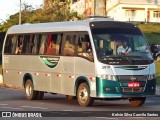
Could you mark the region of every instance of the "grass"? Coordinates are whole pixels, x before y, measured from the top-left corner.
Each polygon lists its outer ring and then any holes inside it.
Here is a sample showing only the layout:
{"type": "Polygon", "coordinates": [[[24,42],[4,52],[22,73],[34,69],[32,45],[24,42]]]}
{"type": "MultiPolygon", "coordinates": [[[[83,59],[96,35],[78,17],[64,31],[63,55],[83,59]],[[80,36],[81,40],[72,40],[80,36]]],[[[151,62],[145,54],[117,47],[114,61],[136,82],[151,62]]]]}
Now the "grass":
{"type": "Polygon", "coordinates": [[[148,42],[150,45],[154,43],[155,44],[160,44],[160,41],[159,43],[160,39],[160,33],[156,33],[150,32],[152,33],[148,32],[144,32],[145,37],[147,38],[148,42]]]}
{"type": "Polygon", "coordinates": [[[144,23],[142,24],[135,24],[144,32],[148,32],[152,33],[150,32],[155,33],[160,33],[160,26],[159,28],[160,24],[160,23],[145,23],[147,24],[144,23]]]}
{"type": "Polygon", "coordinates": [[[136,23],[136,24],[141,30],[141,32],[142,30],[144,34],[148,41],[150,45],[153,44],[160,44],[159,40],[160,42],[160,23],[145,23],[147,24],[143,23],[136,23]]]}

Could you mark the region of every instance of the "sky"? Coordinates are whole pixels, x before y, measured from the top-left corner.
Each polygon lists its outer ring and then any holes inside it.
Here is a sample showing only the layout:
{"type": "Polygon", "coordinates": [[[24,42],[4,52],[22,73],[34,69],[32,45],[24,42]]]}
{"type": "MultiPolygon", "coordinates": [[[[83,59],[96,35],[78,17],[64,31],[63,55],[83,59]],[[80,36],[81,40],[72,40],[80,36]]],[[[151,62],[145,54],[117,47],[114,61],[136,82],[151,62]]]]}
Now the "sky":
{"type": "MultiPolygon", "coordinates": [[[[8,19],[10,15],[12,15],[18,12],[19,12],[20,8],[20,0],[0,0],[0,23],[1,23],[5,21],[7,20],[5,19],[8,19]]],[[[24,2],[28,4],[28,5],[32,5],[33,9],[34,7],[35,9],[41,7],[39,6],[43,4],[43,0],[21,0],[22,5],[24,2]]]]}

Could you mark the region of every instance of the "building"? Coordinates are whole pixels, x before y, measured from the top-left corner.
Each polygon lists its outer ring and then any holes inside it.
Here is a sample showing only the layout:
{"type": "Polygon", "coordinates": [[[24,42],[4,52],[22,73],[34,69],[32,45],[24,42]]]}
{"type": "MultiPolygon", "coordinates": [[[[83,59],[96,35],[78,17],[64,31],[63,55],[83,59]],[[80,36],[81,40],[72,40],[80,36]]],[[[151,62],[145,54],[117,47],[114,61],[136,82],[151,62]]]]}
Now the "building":
{"type": "Polygon", "coordinates": [[[85,16],[96,15],[106,16],[106,0],[77,0],[77,2],[72,2],[73,4],[71,6],[71,11],[76,11],[80,14],[82,14],[82,12],[85,16]]]}
{"type": "MultiPolygon", "coordinates": [[[[70,9],[71,7],[71,11],[76,11],[80,15],[91,16],[89,15],[107,16],[105,15],[109,16],[115,20],[122,21],[130,21],[149,22],[160,22],[160,0],[60,0],[63,1],[69,1],[71,4],[70,9]]],[[[43,0],[46,1],[50,1],[48,0],[43,0]]]]}
{"type": "Polygon", "coordinates": [[[160,22],[160,0],[107,0],[107,7],[106,5],[107,15],[109,16],[115,20],[122,21],[132,21],[149,22],[160,22]]]}
{"type": "Polygon", "coordinates": [[[70,10],[72,11],[76,11],[79,15],[83,15],[85,11],[85,2],[84,1],[86,0],[76,0],[78,1],[73,0],[71,3],[70,10]]]}

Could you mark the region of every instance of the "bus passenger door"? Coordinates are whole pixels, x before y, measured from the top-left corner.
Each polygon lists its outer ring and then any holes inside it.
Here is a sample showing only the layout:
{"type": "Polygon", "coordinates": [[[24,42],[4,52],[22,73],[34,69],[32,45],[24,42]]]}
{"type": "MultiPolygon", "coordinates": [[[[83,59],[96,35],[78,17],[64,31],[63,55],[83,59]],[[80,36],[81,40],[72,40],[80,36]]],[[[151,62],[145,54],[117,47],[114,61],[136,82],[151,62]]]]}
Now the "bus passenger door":
{"type": "Polygon", "coordinates": [[[74,89],[75,77],[74,79],[75,75],[75,56],[74,58],[75,50],[75,43],[76,35],[74,34],[68,33],[67,35],[67,32],[64,36],[63,40],[63,44],[62,53],[63,57],[62,72],[62,87],[61,85],[62,89],[62,93],[68,95],[73,95],[74,93],[74,89]]]}
{"type": "Polygon", "coordinates": [[[61,75],[62,69],[63,57],[59,56],[60,52],[61,43],[63,34],[61,33],[52,33],[54,34],[50,34],[48,37],[48,41],[47,54],[51,54],[52,56],[52,58],[50,58],[50,62],[51,61],[53,66],[51,70],[51,83],[50,81],[51,88],[51,92],[56,93],[61,93],[61,79],[62,73],[61,75]]]}

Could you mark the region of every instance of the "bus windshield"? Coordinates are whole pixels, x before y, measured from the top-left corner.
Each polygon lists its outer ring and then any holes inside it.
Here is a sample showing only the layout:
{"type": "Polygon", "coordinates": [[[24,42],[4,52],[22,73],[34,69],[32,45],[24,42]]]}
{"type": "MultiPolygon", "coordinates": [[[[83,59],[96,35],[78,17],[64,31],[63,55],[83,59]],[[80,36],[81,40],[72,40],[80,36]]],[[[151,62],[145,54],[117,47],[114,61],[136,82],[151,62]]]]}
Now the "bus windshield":
{"type": "Polygon", "coordinates": [[[119,64],[128,65],[142,65],[148,64],[153,62],[153,59],[149,48],[147,42],[146,44],[146,40],[141,32],[137,27],[137,29],[121,28],[117,28],[113,27],[115,28],[91,28],[92,34],[93,39],[97,56],[99,61],[103,63],[110,64],[116,64],[121,65],[119,64]]]}

